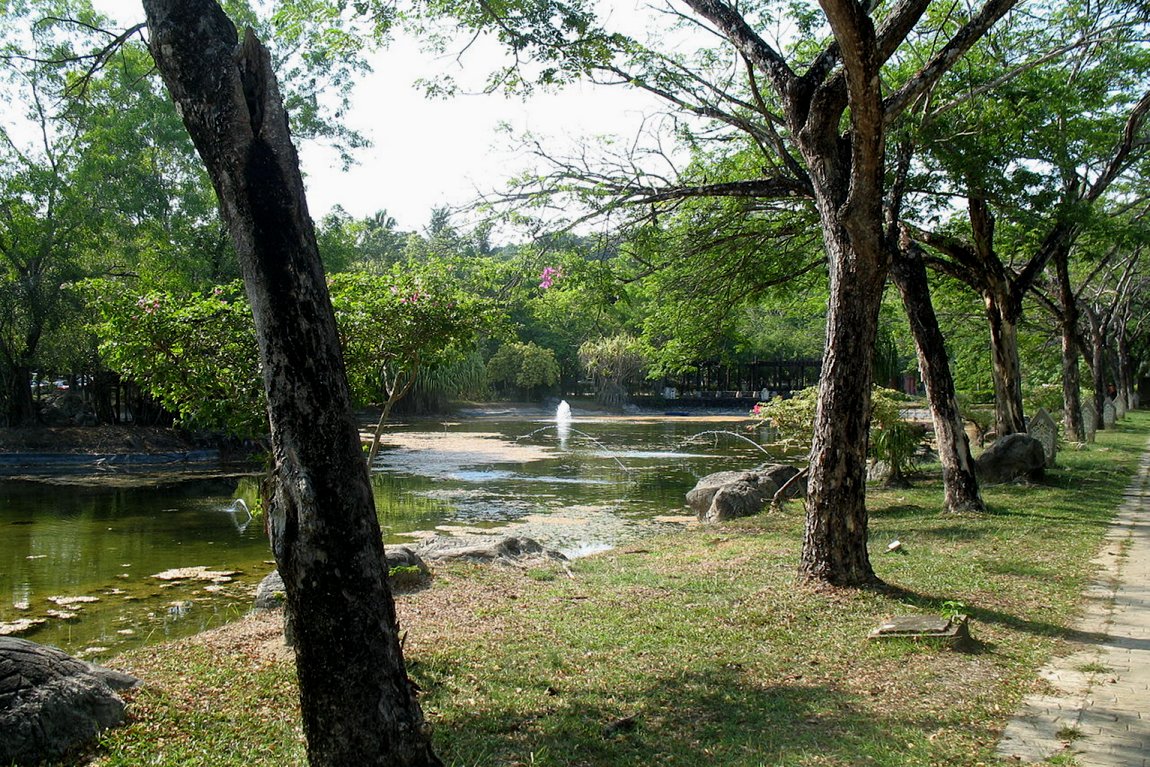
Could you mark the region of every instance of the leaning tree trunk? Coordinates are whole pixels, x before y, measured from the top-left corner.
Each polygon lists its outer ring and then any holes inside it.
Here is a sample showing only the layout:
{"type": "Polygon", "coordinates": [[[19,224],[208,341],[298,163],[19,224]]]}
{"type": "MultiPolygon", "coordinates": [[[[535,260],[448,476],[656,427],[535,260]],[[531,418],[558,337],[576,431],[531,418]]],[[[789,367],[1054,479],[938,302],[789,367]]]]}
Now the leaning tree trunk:
{"type": "Polygon", "coordinates": [[[1059,319],[1061,332],[1063,409],[1065,433],[1078,443],[1086,442],[1086,430],[1082,414],[1081,389],[1079,370],[1080,349],[1077,336],[1080,316],[1077,298],[1074,293],[1069,274],[1069,247],[1060,249],[1053,255],[1059,294],[1059,319]]]}
{"type": "Polygon", "coordinates": [[[309,761],[313,765],[437,765],[423,717],[404,666],[379,527],[355,423],[334,319],[288,125],[267,52],[249,31],[241,44],[234,27],[214,0],[145,0],[152,54],[212,179],[240,262],[256,325],[271,427],[275,482],[268,513],[273,549],[286,586],[287,606],[295,630],[297,670],[309,761]]]}
{"type": "Polygon", "coordinates": [[[896,251],[892,260],[891,275],[900,293],[915,342],[919,364],[931,409],[944,483],[944,507],[947,512],[985,511],[962,417],[958,405],[944,340],[931,300],[925,265],[916,246],[909,245],[896,251]]]}
{"type": "Polygon", "coordinates": [[[995,424],[998,437],[1026,431],[1022,399],[1021,378],[1017,334],[1017,321],[1009,306],[1009,299],[988,290],[984,295],[990,331],[992,358],[992,373],[995,392],[995,424]]]}

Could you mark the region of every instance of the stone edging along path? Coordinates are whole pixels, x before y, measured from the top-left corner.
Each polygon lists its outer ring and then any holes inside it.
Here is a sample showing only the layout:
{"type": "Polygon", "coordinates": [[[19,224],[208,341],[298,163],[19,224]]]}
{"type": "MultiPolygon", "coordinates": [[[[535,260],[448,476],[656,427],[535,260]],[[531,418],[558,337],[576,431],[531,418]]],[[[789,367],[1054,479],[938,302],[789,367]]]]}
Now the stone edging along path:
{"type": "Polygon", "coordinates": [[[1082,767],[1150,767],[1150,442],[1134,479],[1124,493],[1124,499],[1095,564],[1101,567],[1097,580],[1087,589],[1085,612],[1074,634],[1071,654],[1054,659],[1039,673],[1049,684],[1047,693],[1028,696],[1015,718],[1007,725],[998,748],[998,757],[1018,763],[1042,762],[1056,756],[1069,757],[1082,767]]]}

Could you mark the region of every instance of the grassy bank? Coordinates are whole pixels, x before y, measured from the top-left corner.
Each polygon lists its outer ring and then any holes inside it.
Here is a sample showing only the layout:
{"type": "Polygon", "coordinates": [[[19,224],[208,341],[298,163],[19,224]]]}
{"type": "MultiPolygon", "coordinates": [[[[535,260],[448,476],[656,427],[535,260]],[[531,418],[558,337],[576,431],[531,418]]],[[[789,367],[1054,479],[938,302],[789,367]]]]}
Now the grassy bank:
{"type": "MultiPolygon", "coordinates": [[[[1043,485],[987,488],[987,515],[941,515],[939,483],[921,478],[915,489],[871,493],[872,561],[890,589],[866,592],[800,589],[794,579],[802,530],[802,507],[792,503],[782,513],[664,536],[563,567],[520,570],[457,566],[441,571],[431,589],[398,598],[409,661],[442,758],[452,765],[991,765],[999,731],[1024,694],[1038,688],[1035,671],[1068,638],[1095,553],[1150,433],[1150,413],[1136,413],[1085,451],[1064,450],[1043,485]],[[866,631],[893,613],[940,614],[955,607],[970,614],[975,648],[962,654],[908,643],[878,644],[865,640],[866,631]],[[902,553],[883,553],[895,537],[903,542],[902,553]]],[[[95,765],[284,765],[304,762],[291,661],[267,653],[273,626],[242,642],[226,633],[128,653],[112,665],[129,668],[148,682],[132,699],[132,725],[107,735],[95,765]]]]}

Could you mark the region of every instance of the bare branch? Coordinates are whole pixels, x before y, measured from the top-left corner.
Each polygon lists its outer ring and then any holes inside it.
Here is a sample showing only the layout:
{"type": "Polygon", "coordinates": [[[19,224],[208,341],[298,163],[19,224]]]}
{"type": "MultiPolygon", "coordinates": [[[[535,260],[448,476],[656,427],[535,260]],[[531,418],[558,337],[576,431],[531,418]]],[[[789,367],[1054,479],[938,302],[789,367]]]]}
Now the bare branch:
{"type": "Polygon", "coordinates": [[[809,196],[807,187],[789,177],[772,178],[699,185],[672,187],[640,196],[643,202],[659,202],[689,198],[712,197],[761,198],[804,198],[809,196]]]}

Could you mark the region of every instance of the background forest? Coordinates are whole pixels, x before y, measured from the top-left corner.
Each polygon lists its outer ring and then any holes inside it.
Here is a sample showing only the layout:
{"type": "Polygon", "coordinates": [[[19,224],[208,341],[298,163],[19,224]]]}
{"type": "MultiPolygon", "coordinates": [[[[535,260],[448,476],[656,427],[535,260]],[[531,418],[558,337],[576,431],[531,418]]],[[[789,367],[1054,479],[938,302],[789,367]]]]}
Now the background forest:
{"type": "MultiPolygon", "coordinates": [[[[753,185],[795,157],[764,150],[776,140],[765,104],[754,104],[753,81],[712,52],[639,49],[573,62],[591,79],[624,71],[632,85],[662,95],[675,122],[672,177],[611,144],[588,145],[578,159],[554,156],[536,144],[541,170],[510,181],[504,195],[465,211],[433,210],[421,231],[401,231],[387,212],[388,180],[382,180],[377,214],[359,219],[336,207],[316,223],[357,403],[429,413],[457,400],[593,395],[614,408],[637,396],[662,407],[666,396],[744,394],[749,401],[814,383],[824,343],[828,286],[822,238],[811,200],[766,193],[753,185]],[[777,385],[763,371],[798,363],[806,370],[777,385]]],[[[233,252],[218,217],[213,191],[136,29],[118,30],[83,0],[7,4],[3,66],[5,108],[0,137],[0,424],[165,422],[250,436],[265,430],[253,332],[233,252]]],[[[900,178],[903,236],[929,277],[929,290],[960,402],[999,403],[999,422],[1041,405],[1057,413],[1070,398],[1100,405],[1107,384],[1132,400],[1150,344],[1146,242],[1146,17],[1130,3],[1038,4],[995,28],[897,129],[898,157],[888,157],[890,179],[900,178]]],[[[262,30],[273,45],[297,137],[331,143],[353,158],[365,142],[339,123],[348,93],[380,28],[337,12],[304,17],[296,3],[272,9],[231,2],[228,12],[262,30]]],[[[920,386],[914,337],[893,281],[884,297],[874,363],[876,382],[913,392],[920,386]]],[[[924,39],[906,52],[908,67],[926,52],[924,39]]],[[[526,85],[504,72],[506,87],[526,85]]]]}

